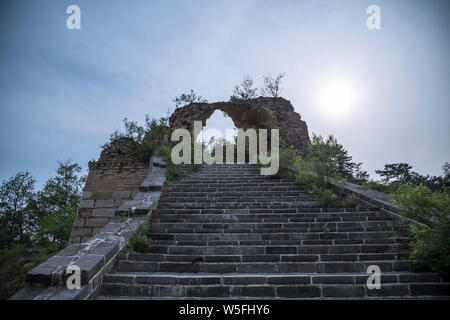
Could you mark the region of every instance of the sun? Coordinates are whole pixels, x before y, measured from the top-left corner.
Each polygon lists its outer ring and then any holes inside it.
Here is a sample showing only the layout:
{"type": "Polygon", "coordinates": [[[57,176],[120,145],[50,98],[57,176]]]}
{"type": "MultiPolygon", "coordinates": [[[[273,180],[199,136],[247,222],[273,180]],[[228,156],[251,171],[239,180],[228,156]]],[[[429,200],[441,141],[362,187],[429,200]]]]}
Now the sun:
{"type": "Polygon", "coordinates": [[[354,87],[351,82],[346,81],[342,80],[335,80],[328,83],[319,90],[317,95],[318,101],[318,105],[322,112],[327,115],[334,116],[342,116],[347,114],[354,108],[356,100],[356,91],[354,87]]]}

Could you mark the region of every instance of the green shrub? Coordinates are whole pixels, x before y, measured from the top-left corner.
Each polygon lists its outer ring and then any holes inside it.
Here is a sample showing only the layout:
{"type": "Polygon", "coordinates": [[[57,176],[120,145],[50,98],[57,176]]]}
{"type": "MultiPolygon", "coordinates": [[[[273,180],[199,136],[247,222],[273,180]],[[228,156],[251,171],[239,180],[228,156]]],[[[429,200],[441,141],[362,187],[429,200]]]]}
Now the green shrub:
{"type": "Polygon", "coordinates": [[[161,156],[166,163],[172,163],[171,158],[171,153],[172,149],[167,145],[163,145],[159,146],[158,150],[161,156]]]}
{"type": "Polygon", "coordinates": [[[417,186],[410,183],[405,183],[398,187],[397,191],[392,195],[397,202],[398,208],[403,216],[410,218],[422,223],[424,225],[410,225],[410,234],[416,240],[411,243],[412,251],[410,258],[414,261],[413,266],[420,270],[429,270],[446,274],[450,274],[450,194],[445,190],[442,192],[432,192],[428,187],[421,185],[417,186]]]}
{"type": "Polygon", "coordinates": [[[308,159],[304,159],[299,155],[297,155],[294,163],[294,167],[298,172],[296,175],[296,181],[299,185],[304,186],[308,188],[314,189],[315,188],[321,187],[325,184],[318,175],[314,173],[312,167],[312,163],[308,159]]]}
{"type": "Polygon", "coordinates": [[[167,180],[170,181],[174,179],[180,175],[178,168],[177,168],[173,165],[168,165],[166,169],[165,174],[167,180]]]}
{"type": "Polygon", "coordinates": [[[152,239],[148,237],[149,225],[149,221],[147,221],[143,223],[133,232],[128,245],[125,251],[125,252],[136,253],[144,253],[148,251],[152,244],[152,239]]]}
{"type": "Polygon", "coordinates": [[[337,207],[338,205],[338,198],[336,194],[334,194],[332,190],[325,188],[315,188],[315,193],[319,202],[321,206],[322,207],[326,208],[333,207],[337,207]]]}
{"type": "Polygon", "coordinates": [[[22,244],[12,244],[0,250],[0,299],[7,299],[22,288],[26,286],[25,278],[28,271],[46,260],[52,255],[61,249],[61,247],[55,244],[51,244],[44,248],[29,248],[22,244]]]}
{"type": "Polygon", "coordinates": [[[171,156],[172,148],[167,145],[161,145],[158,149],[159,152],[164,161],[167,163],[167,166],[165,174],[167,180],[170,181],[174,179],[180,175],[180,173],[177,167],[172,163],[171,156]]]}
{"type": "Polygon", "coordinates": [[[427,226],[422,226],[414,225],[410,226],[410,231],[416,242],[411,244],[412,246],[412,251],[409,257],[414,261],[413,266],[419,270],[428,270],[436,272],[440,272],[446,274],[450,274],[450,225],[448,219],[447,220],[439,223],[433,227],[427,226]]]}

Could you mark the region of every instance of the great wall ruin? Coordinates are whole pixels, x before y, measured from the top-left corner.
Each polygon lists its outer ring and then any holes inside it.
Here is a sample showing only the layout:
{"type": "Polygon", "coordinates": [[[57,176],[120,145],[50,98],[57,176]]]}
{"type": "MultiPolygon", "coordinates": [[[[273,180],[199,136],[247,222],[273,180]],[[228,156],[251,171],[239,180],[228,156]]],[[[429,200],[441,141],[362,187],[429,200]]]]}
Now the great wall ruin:
{"type": "MultiPolygon", "coordinates": [[[[272,178],[259,175],[257,165],[204,165],[196,172],[188,166],[180,166],[181,176],[170,182],[165,179],[166,163],[155,154],[148,162],[139,161],[128,151],[129,141],[121,138],[103,151],[98,161],[89,163],[89,174],[68,246],[63,250],[29,272],[27,278],[29,286],[16,294],[12,299],[168,299],[191,298],[260,299],[389,298],[411,299],[449,297],[450,283],[438,274],[410,272],[407,261],[408,253],[406,244],[410,239],[396,232],[397,223],[401,221],[389,196],[351,184],[335,183],[335,187],[342,188],[358,202],[358,208],[321,208],[313,193],[288,178],[272,178]],[[126,245],[132,231],[148,219],[153,246],[150,253],[124,253],[120,250],[126,245]],[[81,288],[72,290],[65,287],[66,267],[77,264],[81,270],[81,288]],[[380,266],[382,287],[374,290],[367,287],[367,268],[372,265],[380,266]],[[124,228],[122,213],[130,214],[128,224],[132,229],[124,228]]],[[[307,126],[289,102],[281,98],[258,98],[246,101],[210,103],[194,103],[176,110],[170,118],[170,127],[191,129],[194,120],[206,121],[215,110],[222,110],[230,116],[237,127],[259,126],[275,116],[283,139],[304,153],[309,142],[307,126]]]]}

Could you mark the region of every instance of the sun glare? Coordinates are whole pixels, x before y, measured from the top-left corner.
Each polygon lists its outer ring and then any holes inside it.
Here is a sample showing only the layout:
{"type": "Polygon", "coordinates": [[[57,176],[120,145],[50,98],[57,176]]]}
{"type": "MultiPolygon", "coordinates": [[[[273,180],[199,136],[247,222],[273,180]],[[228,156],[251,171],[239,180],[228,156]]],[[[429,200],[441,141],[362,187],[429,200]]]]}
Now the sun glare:
{"type": "Polygon", "coordinates": [[[320,89],[318,93],[318,104],[320,108],[325,114],[333,116],[342,116],[347,114],[351,111],[355,104],[356,96],[356,92],[354,88],[351,83],[343,81],[334,81],[329,83],[320,89]]]}

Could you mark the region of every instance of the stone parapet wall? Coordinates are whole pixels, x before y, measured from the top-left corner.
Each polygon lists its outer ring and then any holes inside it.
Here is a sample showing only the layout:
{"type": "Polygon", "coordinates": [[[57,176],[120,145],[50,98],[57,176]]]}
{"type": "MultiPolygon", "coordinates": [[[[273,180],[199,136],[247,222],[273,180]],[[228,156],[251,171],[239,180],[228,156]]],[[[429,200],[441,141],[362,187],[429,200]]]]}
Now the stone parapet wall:
{"type": "Polygon", "coordinates": [[[115,210],[119,208],[125,202],[133,199],[139,191],[139,188],[148,175],[149,171],[149,163],[137,160],[130,145],[132,146],[134,142],[127,138],[123,138],[113,142],[109,147],[104,149],[98,161],[93,161],[89,162],[89,171],[82,198],[79,204],[79,209],[72,228],[69,243],[82,243],[87,241],[98,232],[115,217],[115,210]]]}
{"type": "Polygon", "coordinates": [[[160,157],[152,157],[149,162],[150,166],[147,170],[147,174],[141,185],[137,187],[140,191],[123,190],[111,192],[101,192],[85,191],[83,198],[80,202],[80,209],[72,231],[72,243],[56,254],[27,273],[26,278],[29,285],[9,299],[15,300],[69,300],[94,298],[98,294],[102,281],[103,275],[113,270],[116,264],[117,257],[121,249],[127,246],[132,233],[136,231],[141,224],[150,219],[152,213],[158,206],[159,200],[165,184],[165,163],[160,157]],[[65,285],[68,278],[67,270],[68,266],[77,266],[80,270],[81,289],[70,289],[65,285]],[[80,227],[76,226],[81,220],[80,227]]]}

